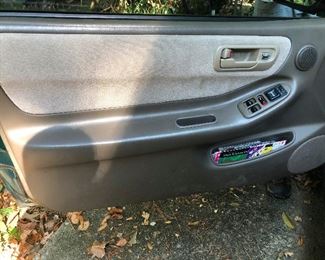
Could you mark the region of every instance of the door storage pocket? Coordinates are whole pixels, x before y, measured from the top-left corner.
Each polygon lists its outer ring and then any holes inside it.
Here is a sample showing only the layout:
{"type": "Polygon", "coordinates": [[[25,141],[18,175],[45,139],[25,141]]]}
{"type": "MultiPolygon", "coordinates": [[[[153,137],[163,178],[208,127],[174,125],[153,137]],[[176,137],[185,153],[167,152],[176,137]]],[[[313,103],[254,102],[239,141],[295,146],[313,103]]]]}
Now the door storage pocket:
{"type": "Polygon", "coordinates": [[[258,158],[268,155],[283,148],[291,142],[293,138],[293,133],[287,132],[288,133],[279,134],[271,136],[261,138],[241,143],[231,144],[223,146],[214,147],[211,151],[211,158],[214,164],[220,166],[229,164],[233,163],[237,163],[258,158]]]}

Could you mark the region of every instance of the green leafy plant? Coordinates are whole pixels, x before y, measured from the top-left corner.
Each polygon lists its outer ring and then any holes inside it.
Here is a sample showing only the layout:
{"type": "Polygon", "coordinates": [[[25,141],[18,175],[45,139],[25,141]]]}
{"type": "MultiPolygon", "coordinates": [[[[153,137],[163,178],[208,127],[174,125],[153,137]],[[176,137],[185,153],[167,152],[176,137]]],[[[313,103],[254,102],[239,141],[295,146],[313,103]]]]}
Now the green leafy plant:
{"type": "Polygon", "coordinates": [[[9,239],[14,239],[18,241],[20,240],[21,232],[18,227],[12,227],[14,228],[9,228],[7,232],[8,232],[9,236],[9,239]]]}
{"type": "MultiPolygon", "coordinates": [[[[242,4],[244,0],[10,0],[0,0],[0,10],[14,10],[33,11],[82,12],[110,13],[111,14],[147,14],[170,15],[211,15],[211,13],[218,14],[224,5],[231,6],[238,3],[242,4]]],[[[245,0],[247,3],[252,0],[245,0]]]]}
{"type": "Polygon", "coordinates": [[[13,209],[9,207],[5,208],[1,208],[0,211],[0,215],[1,217],[5,217],[12,213],[13,211],[13,209]]]}

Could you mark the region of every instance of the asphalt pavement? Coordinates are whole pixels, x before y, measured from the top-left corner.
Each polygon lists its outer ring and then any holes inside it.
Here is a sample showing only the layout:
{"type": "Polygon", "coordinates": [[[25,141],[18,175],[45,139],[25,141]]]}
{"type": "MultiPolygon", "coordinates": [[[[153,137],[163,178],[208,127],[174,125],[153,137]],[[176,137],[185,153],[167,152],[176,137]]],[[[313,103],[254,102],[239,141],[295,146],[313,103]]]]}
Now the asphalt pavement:
{"type": "Polygon", "coordinates": [[[263,185],[233,188],[213,193],[196,194],[189,196],[157,201],[153,201],[129,205],[115,205],[123,208],[122,219],[108,219],[108,225],[102,232],[97,231],[103,218],[107,213],[107,208],[84,212],[85,217],[90,220],[90,226],[87,231],[80,231],[67,220],[51,238],[40,252],[41,259],[90,259],[94,257],[88,252],[94,241],[106,242],[105,255],[102,259],[309,259],[325,259],[325,194],[324,183],[321,169],[292,181],[293,192],[291,198],[284,200],[275,199],[267,195],[263,185]],[[128,243],[119,247],[115,245],[124,238],[128,243]]]}

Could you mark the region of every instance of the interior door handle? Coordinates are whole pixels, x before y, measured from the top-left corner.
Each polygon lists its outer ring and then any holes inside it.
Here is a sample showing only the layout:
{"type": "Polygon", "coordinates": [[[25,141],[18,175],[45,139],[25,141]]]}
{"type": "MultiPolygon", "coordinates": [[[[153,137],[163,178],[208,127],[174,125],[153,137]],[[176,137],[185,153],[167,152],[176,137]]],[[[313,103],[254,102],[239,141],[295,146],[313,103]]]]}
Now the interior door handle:
{"type": "Polygon", "coordinates": [[[260,71],[269,69],[274,63],[278,54],[278,49],[273,46],[235,46],[227,47],[225,46],[218,49],[215,61],[215,69],[219,71],[230,71],[247,70],[260,71]]]}
{"type": "Polygon", "coordinates": [[[221,59],[221,65],[220,63],[221,68],[233,68],[237,69],[246,68],[250,68],[254,67],[257,63],[257,61],[238,61],[232,58],[228,59],[221,59]]]}

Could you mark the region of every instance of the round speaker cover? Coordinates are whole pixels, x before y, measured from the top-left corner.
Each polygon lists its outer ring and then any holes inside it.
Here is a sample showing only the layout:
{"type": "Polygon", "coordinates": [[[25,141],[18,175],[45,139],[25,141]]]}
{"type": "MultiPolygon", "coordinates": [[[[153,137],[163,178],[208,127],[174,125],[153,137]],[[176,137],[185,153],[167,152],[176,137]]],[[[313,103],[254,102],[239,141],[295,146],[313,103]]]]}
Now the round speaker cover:
{"type": "Polygon", "coordinates": [[[302,71],[306,71],[312,68],[316,62],[317,60],[317,51],[314,46],[308,45],[309,46],[304,46],[298,53],[296,57],[296,65],[298,69],[302,71]]]}
{"type": "Polygon", "coordinates": [[[293,153],[290,158],[288,162],[288,170],[292,173],[304,173],[316,168],[320,166],[325,163],[325,136],[321,135],[308,140],[299,146],[293,153]]]}

